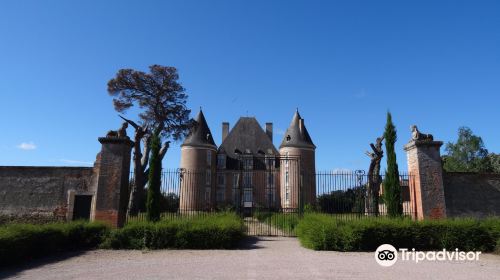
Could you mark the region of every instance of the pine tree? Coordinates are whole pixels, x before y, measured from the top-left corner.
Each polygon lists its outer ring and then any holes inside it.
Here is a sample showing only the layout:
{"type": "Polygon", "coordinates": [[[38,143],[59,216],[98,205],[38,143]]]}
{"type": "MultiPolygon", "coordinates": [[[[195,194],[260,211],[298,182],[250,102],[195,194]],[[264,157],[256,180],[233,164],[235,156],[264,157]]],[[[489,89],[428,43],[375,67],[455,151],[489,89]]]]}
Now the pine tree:
{"type": "Polygon", "coordinates": [[[149,166],[148,182],[147,201],[146,200],[147,220],[149,221],[156,222],[160,220],[160,205],[161,193],[160,189],[161,185],[161,179],[162,165],[160,153],[161,147],[161,142],[159,132],[157,132],[152,136],[151,147],[151,154],[149,166]]]}
{"type": "Polygon", "coordinates": [[[391,217],[401,216],[403,211],[402,204],[402,199],[398,167],[396,157],[395,148],[394,146],[397,139],[396,129],[393,123],[391,114],[388,111],[387,116],[387,121],[384,134],[387,159],[387,167],[383,184],[384,201],[386,206],[388,215],[391,217]]]}

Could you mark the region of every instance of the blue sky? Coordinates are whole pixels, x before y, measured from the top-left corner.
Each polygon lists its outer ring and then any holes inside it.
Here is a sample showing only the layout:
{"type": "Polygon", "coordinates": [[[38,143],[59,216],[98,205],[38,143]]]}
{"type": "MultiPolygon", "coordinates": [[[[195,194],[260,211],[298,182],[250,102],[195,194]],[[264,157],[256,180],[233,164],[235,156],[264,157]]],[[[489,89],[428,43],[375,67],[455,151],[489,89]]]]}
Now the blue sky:
{"type": "MultiPolygon", "coordinates": [[[[401,147],[410,139],[410,124],[416,124],[425,132],[434,134],[437,140],[455,141],[458,126],[469,126],[482,137],[489,151],[500,153],[500,1],[191,1],[16,1],[2,1],[0,8],[0,118],[2,133],[0,139],[0,165],[91,165],[100,146],[96,138],[121,124],[106,90],[106,84],[121,67],[145,70],[151,63],[178,67],[181,81],[189,95],[189,105],[195,115],[202,105],[217,145],[221,137],[221,122],[228,121],[233,126],[239,116],[254,115],[262,125],[269,120],[274,123],[274,142],[278,146],[297,106],[317,147],[317,169],[367,169],[370,160],[363,153],[383,131],[387,110],[391,111],[398,130],[397,153],[400,169],[406,169],[406,156],[401,147]]],[[[169,150],[165,160],[165,167],[176,167],[181,159],[178,143],[169,150]]],[[[132,110],[126,115],[133,118],[137,112],[132,110]]]]}

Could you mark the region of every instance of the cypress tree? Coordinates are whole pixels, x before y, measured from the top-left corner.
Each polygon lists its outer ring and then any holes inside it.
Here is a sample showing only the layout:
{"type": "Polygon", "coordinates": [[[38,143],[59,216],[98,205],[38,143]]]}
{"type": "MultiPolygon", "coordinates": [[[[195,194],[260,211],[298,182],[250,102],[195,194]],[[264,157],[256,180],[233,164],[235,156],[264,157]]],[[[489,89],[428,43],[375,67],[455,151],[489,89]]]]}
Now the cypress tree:
{"type": "Polygon", "coordinates": [[[148,221],[156,222],[160,220],[160,205],[161,193],[160,189],[161,185],[161,177],[162,165],[160,153],[160,145],[161,141],[158,131],[152,136],[151,147],[151,154],[149,166],[148,182],[147,199],[146,203],[147,217],[148,221]]]}
{"type": "Polygon", "coordinates": [[[395,143],[397,140],[397,136],[396,129],[393,123],[391,114],[388,111],[387,116],[387,121],[384,134],[387,159],[387,167],[383,184],[384,201],[386,206],[388,215],[391,217],[401,216],[403,211],[401,190],[399,174],[395,150],[395,143]]]}

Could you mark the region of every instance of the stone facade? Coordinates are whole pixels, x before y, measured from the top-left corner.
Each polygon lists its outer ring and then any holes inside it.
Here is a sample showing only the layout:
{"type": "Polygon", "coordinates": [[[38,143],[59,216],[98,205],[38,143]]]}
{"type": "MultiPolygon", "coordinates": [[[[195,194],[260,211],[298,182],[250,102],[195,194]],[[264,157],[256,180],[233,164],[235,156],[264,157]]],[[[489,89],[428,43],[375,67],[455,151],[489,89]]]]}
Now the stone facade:
{"type": "Polygon", "coordinates": [[[93,168],[89,167],[41,167],[19,166],[0,166],[0,214],[3,220],[11,220],[31,222],[41,222],[71,220],[73,212],[72,203],[75,195],[81,195],[92,194],[95,190],[92,184],[93,168]]]}
{"type": "Polygon", "coordinates": [[[438,141],[420,140],[411,140],[404,148],[407,153],[408,165],[408,171],[412,178],[410,181],[410,189],[412,201],[412,205],[415,212],[415,216],[418,220],[429,218],[433,219],[446,218],[446,207],[444,193],[441,158],[439,150],[443,143],[438,141]]]}
{"type": "Polygon", "coordinates": [[[444,192],[446,203],[446,212],[448,217],[471,217],[482,218],[490,216],[500,216],[500,174],[485,174],[452,172],[454,173],[443,172],[444,188],[444,192]]]}
{"type": "Polygon", "coordinates": [[[128,137],[104,137],[99,139],[102,145],[102,150],[97,156],[94,167],[24,167],[6,166],[0,167],[0,222],[5,221],[45,222],[54,221],[70,221],[77,218],[84,218],[99,221],[103,221],[115,227],[119,227],[124,224],[128,197],[130,166],[130,160],[132,143],[128,137]],[[79,205],[82,201],[89,202],[89,204],[79,205]]]}

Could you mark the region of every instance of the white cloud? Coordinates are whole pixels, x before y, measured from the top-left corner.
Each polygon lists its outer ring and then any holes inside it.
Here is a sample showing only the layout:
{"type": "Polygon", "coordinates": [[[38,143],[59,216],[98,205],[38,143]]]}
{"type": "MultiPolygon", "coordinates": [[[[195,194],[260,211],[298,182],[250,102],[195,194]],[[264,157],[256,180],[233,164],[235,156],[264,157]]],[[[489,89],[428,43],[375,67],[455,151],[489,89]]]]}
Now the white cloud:
{"type": "Polygon", "coordinates": [[[37,148],[37,146],[32,142],[22,142],[21,144],[17,145],[17,149],[18,148],[22,150],[33,150],[37,148]]]}
{"type": "Polygon", "coordinates": [[[92,165],[93,163],[91,162],[75,160],[67,159],[59,159],[59,161],[64,163],[71,164],[77,164],[88,165],[92,165]]]}

